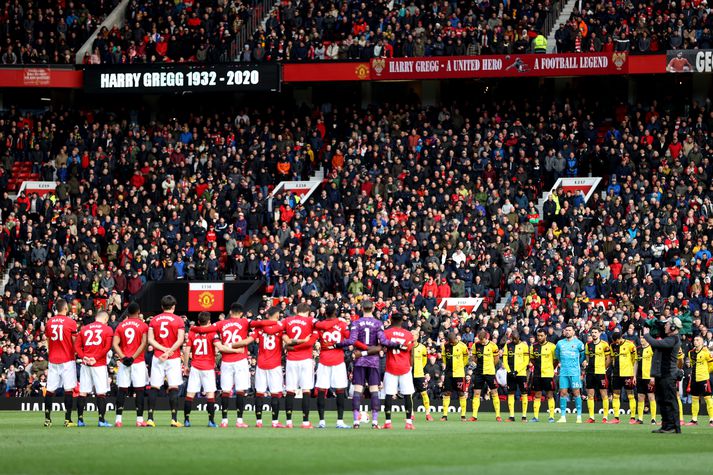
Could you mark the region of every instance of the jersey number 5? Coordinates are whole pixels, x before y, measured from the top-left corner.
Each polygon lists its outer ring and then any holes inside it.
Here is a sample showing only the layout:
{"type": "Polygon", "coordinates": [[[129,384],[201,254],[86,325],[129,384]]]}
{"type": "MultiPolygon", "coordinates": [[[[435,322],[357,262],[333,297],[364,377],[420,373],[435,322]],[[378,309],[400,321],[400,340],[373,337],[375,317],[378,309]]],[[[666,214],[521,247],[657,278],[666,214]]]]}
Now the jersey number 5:
{"type": "Polygon", "coordinates": [[[165,322],[161,322],[160,327],[159,336],[162,338],[166,338],[169,336],[168,323],[169,322],[163,321],[165,322]]]}

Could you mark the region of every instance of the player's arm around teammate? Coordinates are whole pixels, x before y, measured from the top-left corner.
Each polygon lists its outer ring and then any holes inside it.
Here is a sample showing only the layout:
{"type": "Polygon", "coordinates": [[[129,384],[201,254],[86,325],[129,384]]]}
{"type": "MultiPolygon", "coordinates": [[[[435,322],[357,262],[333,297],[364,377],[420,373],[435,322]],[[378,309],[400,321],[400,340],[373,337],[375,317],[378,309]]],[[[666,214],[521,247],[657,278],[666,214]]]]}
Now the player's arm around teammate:
{"type": "Polygon", "coordinates": [[[186,397],[184,403],[184,426],[190,427],[190,414],[195,395],[202,389],[206,396],[209,418],[208,427],[215,428],[215,403],[216,381],[215,368],[216,360],[215,355],[223,346],[215,328],[210,323],[210,312],[201,312],[198,316],[198,327],[193,327],[189,333],[188,342],[183,351],[183,360],[185,368],[188,368],[190,361],[190,366],[186,397]]]}

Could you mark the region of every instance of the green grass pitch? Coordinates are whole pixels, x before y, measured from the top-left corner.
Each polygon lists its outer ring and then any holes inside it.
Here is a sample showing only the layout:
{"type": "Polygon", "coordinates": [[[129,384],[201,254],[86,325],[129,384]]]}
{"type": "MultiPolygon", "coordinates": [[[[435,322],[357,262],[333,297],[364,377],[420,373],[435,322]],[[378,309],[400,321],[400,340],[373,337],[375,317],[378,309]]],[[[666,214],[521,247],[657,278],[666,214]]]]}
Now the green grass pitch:
{"type": "MultiPolygon", "coordinates": [[[[395,413],[393,431],[376,431],[364,426],[357,430],[334,430],[335,415],[330,413],[328,430],[270,429],[268,413],[264,429],[208,429],[206,413],[197,412],[192,416],[193,428],[168,428],[169,413],[157,413],[157,428],[135,428],[133,413],[124,413],[124,428],[99,429],[96,425],[96,413],[90,413],[86,419],[88,428],[62,428],[62,413],[54,413],[55,427],[42,428],[42,413],[2,412],[0,416],[0,465],[2,474],[98,474],[105,475],[237,473],[415,474],[422,473],[447,474],[486,473],[492,474],[551,474],[568,473],[587,474],[624,473],[628,474],[713,473],[713,429],[705,424],[699,427],[686,427],[682,435],[651,434],[652,426],[608,425],[576,425],[571,417],[568,424],[528,423],[495,423],[493,414],[482,414],[478,423],[461,423],[455,413],[450,415],[451,421],[425,423],[423,413],[416,417],[416,431],[403,431],[403,413],[395,413]]],[[[255,419],[248,417],[245,421],[252,425],[255,419]]],[[[231,410],[231,426],[236,415],[231,410]]],[[[108,420],[113,422],[114,414],[110,412],[108,420]]]]}

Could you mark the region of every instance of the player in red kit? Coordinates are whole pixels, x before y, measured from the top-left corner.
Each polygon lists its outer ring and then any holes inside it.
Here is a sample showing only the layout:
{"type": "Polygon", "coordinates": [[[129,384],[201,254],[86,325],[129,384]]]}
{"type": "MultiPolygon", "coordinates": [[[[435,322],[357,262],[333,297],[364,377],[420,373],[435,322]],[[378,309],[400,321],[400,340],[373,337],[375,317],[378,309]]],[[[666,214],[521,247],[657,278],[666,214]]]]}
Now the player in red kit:
{"type": "Polygon", "coordinates": [[[391,315],[391,326],[383,332],[391,342],[402,344],[400,348],[390,348],[386,350],[386,369],[384,377],[385,405],[385,415],[386,419],[384,429],[391,429],[391,410],[394,398],[399,394],[403,395],[406,412],[406,430],[414,430],[413,421],[413,403],[412,396],[415,391],[412,374],[412,350],[415,342],[412,333],[402,327],[404,320],[403,315],[395,313],[391,315]]]}
{"type": "Polygon", "coordinates": [[[184,427],[190,427],[190,414],[194,397],[202,389],[206,396],[209,418],[208,427],[215,428],[215,403],[216,381],[215,369],[216,361],[216,350],[222,351],[226,349],[222,344],[220,337],[215,326],[211,325],[210,312],[201,312],[198,316],[198,325],[191,328],[188,338],[188,343],[185,347],[183,355],[184,363],[187,369],[190,359],[190,368],[184,404],[184,427]]]}
{"type": "Polygon", "coordinates": [[[284,343],[287,347],[285,387],[286,391],[286,400],[285,404],[286,414],[286,428],[292,428],[292,414],[294,406],[295,395],[298,390],[302,390],[302,406],[303,418],[302,427],[309,429],[313,428],[309,420],[310,395],[314,385],[314,364],[312,351],[319,335],[314,330],[315,319],[309,316],[311,308],[307,303],[299,303],[296,308],[296,315],[283,320],[284,332],[282,337],[284,343]],[[290,347],[290,341],[307,339],[306,343],[290,347]]]}
{"type": "Polygon", "coordinates": [[[51,414],[52,399],[56,391],[61,387],[64,391],[65,418],[64,427],[75,427],[76,425],[71,419],[73,400],[73,391],[77,381],[74,344],[77,331],[77,325],[75,321],[67,316],[68,304],[64,299],[58,299],[55,303],[55,309],[56,315],[48,319],[45,325],[45,334],[48,344],[49,358],[48,373],[45,399],[45,416],[44,427],[52,427],[51,414]]]}
{"type": "Polygon", "coordinates": [[[171,427],[178,427],[183,426],[177,420],[178,389],[183,383],[180,355],[180,349],[183,344],[185,336],[185,326],[182,318],[174,314],[177,299],[170,295],[166,295],[161,300],[162,313],[153,317],[149,325],[148,344],[153,347],[154,352],[151,366],[149,400],[149,411],[147,425],[155,428],[154,413],[159,391],[164,383],[165,379],[168,383],[168,394],[171,413],[171,427]]]}
{"type": "Polygon", "coordinates": [[[230,307],[229,318],[216,323],[216,327],[222,343],[225,348],[221,351],[222,355],[220,371],[221,389],[222,393],[221,400],[222,419],[220,427],[228,427],[228,412],[231,392],[234,387],[236,394],[237,419],[236,427],[241,428],[249,427],[243,421],[246,391],[250,390],[251,380],[250,369],[248,359],[248,353],[243,349],[232,349],[233,344],[246,339],[249,335],[249,321],[243,317],[244,311],[242,305],[234,302],[230,307]]]}
{"type": "Polygon", "coordinates": [[[147,346],[148,336],[148,327],[141,318],[139,305],[134,302],[129,305],[127,311],[127,318],[118,325],[114,334],[112,347],[119,361],[116,381],[118,389],[116,403],[116,416],[115,427],[123,427],[122,417],[124,405],[130,387],[133,387],[136,394],[136,427],[146,427],[143,417],[145,388],[148,382],[148,377],[144,354],[147,346]]]}
{"type": "Polygon", "coordinates": [[[98,311],[94,322],[84,326],[80,329],[78,337],[75,341],[75,349],[77,354],[82,360],[82,365],[80,371],[80,380],[78,404],[78,426],[85,426],[83,415],[87,395],[94,391],[96,395],[99,415],[98,427],[113,427],[105,421],[106,407],[106,395],[109,391],[109,380],[107,368],[107,355],[111,348],[113,339],[113,330],[107,324],[110,317],[106,311],[98,311]]]}
{"type": "Polygon", "coordinates": [[[346,401],[346,392],[349,382],[344,357],[344,350],[334,345],[348,338],[350,333],[346,322],[337,319],[336,307],[331,304],[326,307],[326,320],[317,323],[315,327],[320,333],[320,352],[316,378],[317,396],[317,404],[320,420],[318,428],[326,428],[325,415],[326,398],[329,388],[333,388],[336,392],[337,414],[338,418],[337,423],[337,429],[347,429],[352,428],[344,423],[343,417],[346,401]]]}
{"type": "MultiPolygon", "coordinates": [[[[255,377],[255,396],[256,428],[263,427],[262,418],[263,403],[268,391],[271,397],[272,421],[272,428],[285,428],[279,421],[279,401],[283,393],[282,359],[283,345],[282,335],[284,331],[284,327],[280,321],[280,308],[272,307],[267,312],[267,319],[251,321],[250,326],[254,330],[247,339],[233,344],[233,348],[242,348],[254,342],[258,344],[257,366],[255,377]]],[[[307,339],[300,341],[290,341],[290,344],[306,343],[307,339]]]]}

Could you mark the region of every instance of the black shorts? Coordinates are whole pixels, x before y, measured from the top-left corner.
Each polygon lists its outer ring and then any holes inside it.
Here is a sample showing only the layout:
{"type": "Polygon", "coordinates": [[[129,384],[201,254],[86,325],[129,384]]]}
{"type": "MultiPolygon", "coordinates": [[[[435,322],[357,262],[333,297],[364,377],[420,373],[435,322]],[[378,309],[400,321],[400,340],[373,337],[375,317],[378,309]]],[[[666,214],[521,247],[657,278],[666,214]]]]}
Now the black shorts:
{"type": "Polygon", "coordinates": [[[445,375],[444,388],[445,391],[450,392],[456,391],[460,392],[464,392],[467,390],[465,382],[465,377],[454,377],[449,375],[445,375]]]}
{"type": "Polygon", "coordinates": [[[415,391],[420,393],[421,392],[426,391],[426,389],[424,386],[425,382],[425,378],[424,377],[421,377],[417,378],[413,378],[414,387],[415,391]]]}
{"type": "Polygon", "coordinates": [[[533,377],[533,390],[536,392],[542,392],[553,391],[555,390],[554,379],[553,377],[533,377]]]}
{"type": "Polygon", "coordinates": [[[712,394],[711,389],[711,384],[710,379],[703,381],[697,382],[691,381],[690,386],[690,392],[691,396],[708,396],[712,394]]]}
{"type": "Polygon", "coordinates": [[[653,379],[641,378],[637,380],[636,387],[636,391],[638,395],[645,394],[653,394],[655,389],[655,384],[651,382],[653,379]]]}
{"type": "Polygon", "coordinates": [[[608,388],[608,380],[606,374],[594,374],[586,373],[586,388],[593,390],[603,390],[608,388]]]}
{"type": "Polygon", "coordinates": [[[496,390],[497,386],[494,375],[485,375],[475,373],[475,383],[474,390],[482,390],[486,385],[491,390],[496,390]]]}
{"type": "Polygon", "coordinates": [[[508,373],[507,378],[507,387],[509,393],[515,393],[518,388],[521,394],[525,394],[527,390],[527,376],[517,376],[511,373],[508,373]]]}
{"type": "Polygon", "coordinates": [[[611,386],[614,391],[620,391],[623,389],[630,389],[628,390],[634,389],[633,377],[626,377],[612,376],[612,384],[611,386]]]}

